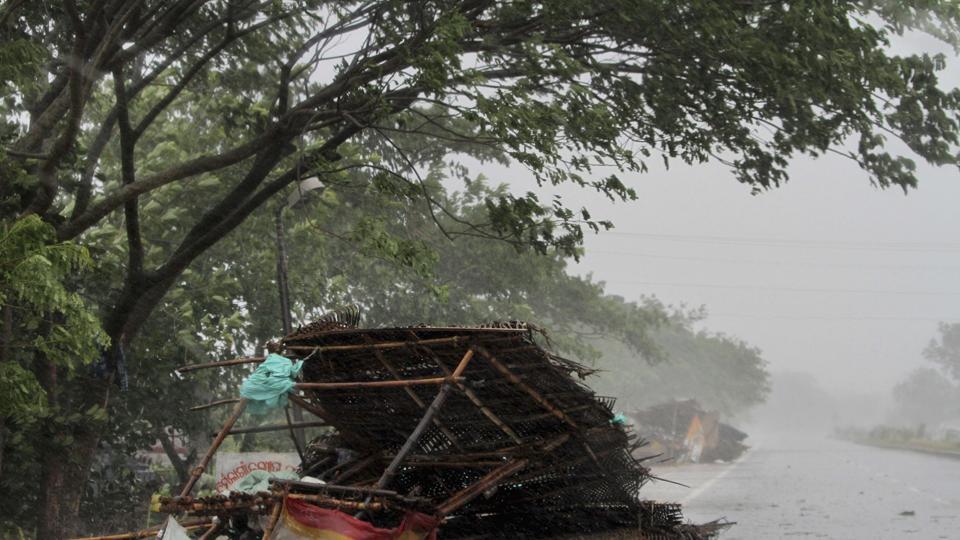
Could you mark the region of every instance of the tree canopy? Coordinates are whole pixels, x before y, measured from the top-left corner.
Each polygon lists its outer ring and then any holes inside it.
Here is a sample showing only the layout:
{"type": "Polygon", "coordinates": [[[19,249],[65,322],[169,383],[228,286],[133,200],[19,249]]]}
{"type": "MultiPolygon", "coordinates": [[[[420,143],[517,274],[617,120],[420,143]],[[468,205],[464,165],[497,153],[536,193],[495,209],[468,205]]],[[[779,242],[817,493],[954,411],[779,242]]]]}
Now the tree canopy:
{"type": "MultiPolygon", "coordinates": [[[[354,248],[405,264],[469,314],[498,313],[506,296],[458,289],[472,277],[502,284],[495,272],[460,273],[448,288],[432,279],[418,239],[397,239],[390,227],[435,227],[445,239],[493,240],[546,254],[576,256],[585,231],[612,226],[574,203],[509,189],[464,190],[463,198],[441,196],[434,186],[475,180],[454,157],[458,152],[512,162],[543,185],[571,183],[623,201],[635,198],[627,174],[644,171],[650,160],[727,163],[740,181],[759,191],[783,184],[791,156],[838,152],[857,162],[876,186],[910,188],[917,184],[915,157],[937,165],[956,166],[959,91],[939,86],[943,56],[893,54],[889,41],[907,31],[927,32],[957,48],[960,8],[948,1],[901,2],[607,1],[497,2],[474,0],[325,2],[321,0],[65,0],[61,2],[6,1],[0,8],[0,213],[6,222],[29,219],[45,226],[44,245],[85,245],[98,263],[83,279],[53,265],[68,294],[58,296],[57,318],[69,310],[75,294],[90,295],[99,307],[97,325],[87,324],[84,335],[98,343],[61,357],[37,345],[33,358],[17,360],[30,371],[59,375],[42,380],[47,408],[65,423],[45,433],[38,463],[43,485],[39,537],[65,538],[102,430],[81,413],[109,403],[110,387],[123,365],[124,349],[148,346],[134,340],[151,317],[161,317],[185,338],[217,348],[250,346],[263,333],[246,335],[236,314],[240,281],[208,284],[222,292],[199,299],[190,272],[207,275],[270,268],[262,258],[224,263],[215,254],[244,222],[270,219],[260,212],[308,176],[316,176],[331,200],[350,200],[340,183],[352,179],[351,189],[419,209],[414,224],[403,207],[389,207],[349,229],[354,248]],[[105,358],[107,377],[78,366],[96,356],[105,358]],[[61,460],[65,436],[73,447],[73,460],[61,460]],[[902,140],[905,155],[889,152],[887,142],[902,140]],[[109,337],[111,351],[98,351],[103,342],[95,325],[109,337]]],[[[530,307],[562,329],[579,330],[583,319],[563,320],[562,310],[579,307],[574,292],[595,297],[594,284],[567,284],[570,300],[551,300],[557,291],[540,288],[530,307]]],[[[608,304],[583,317],[606,324],[640,347],[649,340],[616,321],[650,322],[632,308],[608,304]]],[[[58,325],[86,319],[68,317],[24,334],[31,341],[53,339],[58,325]]],[[[362,296],[348,276],[322,284],[344,297],[362,296]]],[[[385,321],[397,295],[371,304],[385,321]]],[[[25,324],[15,309],[4,330],[25,324]]],[[[267,242],[260,233],[236,242],[267,242]]],[[[504,255],[502,265],[521,263],[504,255]]]]}

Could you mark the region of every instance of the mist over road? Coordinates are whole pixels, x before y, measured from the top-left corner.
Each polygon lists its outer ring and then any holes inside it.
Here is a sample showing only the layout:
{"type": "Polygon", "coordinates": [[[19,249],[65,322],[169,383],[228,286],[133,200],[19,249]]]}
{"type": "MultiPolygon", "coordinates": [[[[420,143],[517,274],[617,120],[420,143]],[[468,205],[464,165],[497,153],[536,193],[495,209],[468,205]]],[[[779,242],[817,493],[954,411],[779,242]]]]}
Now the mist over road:
{"type": "Polygon", "coordinates": [[[689,489],[657,481],[640,490],[643,498],[683,502],[685,515],[690,521],[703,522],[723,517],[737,523],[721,539],[822,538],[853,539],[899,538],[960,539],[960,460],[904,451],[874,448],[812,435],[805,437],[794,435],[767,435],[747,441],[753,448],[736,463],[653,467],[655,475],[686,484],[689,489]]]}

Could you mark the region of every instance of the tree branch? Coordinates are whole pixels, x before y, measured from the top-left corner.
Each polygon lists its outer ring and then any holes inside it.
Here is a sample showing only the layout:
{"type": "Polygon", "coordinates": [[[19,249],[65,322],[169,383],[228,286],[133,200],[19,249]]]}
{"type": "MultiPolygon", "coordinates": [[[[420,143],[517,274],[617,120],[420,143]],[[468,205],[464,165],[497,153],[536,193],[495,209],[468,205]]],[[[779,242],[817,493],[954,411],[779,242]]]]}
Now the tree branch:
{"type": "Polygon", "coordinates": [[[274,127],[268,129],[252,140],[230,150],[217,154],[200,156],[141,179],[114,191],[104,197],[83,214],[71,221],[66,223],[58,229],[58,236],[62,241],[74,238],[114,210],[132,198],[176,181],[203,173],[224,168],[242,161],[254,155],[263,148],[264,144],[277,134],[278,130],[274,127]]]}
{"type": "MultiPolygon", "coordinates": [[[[128,102],[122,68],[116,67],[113,74],[116,98],[116,105],[120,138],[121,182],[125,186],[135,183],[135,170],[134,155],[136,138],[130,122],[128,102]]],[[[140,229],[138,202],[138,197],[134,196],[124,203],[124,210],[128,249],[128,266],[127,279],[128,283],[132,284],[142,279],[144,250],[140,229]]]]}

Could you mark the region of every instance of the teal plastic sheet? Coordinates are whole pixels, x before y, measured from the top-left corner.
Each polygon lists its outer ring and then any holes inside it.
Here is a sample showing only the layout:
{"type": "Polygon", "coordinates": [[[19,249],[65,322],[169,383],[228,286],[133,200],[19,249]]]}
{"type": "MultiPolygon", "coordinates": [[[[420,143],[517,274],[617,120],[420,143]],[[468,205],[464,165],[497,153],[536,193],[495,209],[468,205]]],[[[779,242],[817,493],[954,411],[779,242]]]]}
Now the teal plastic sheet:
{"type": "Polygon", "coordinates": [[[246,410],[253,414],[264,414],[271,409],[287,406],[287,395],[294,387],[296,378],[302,368],[303,360],[294,361],[277,354],[270,354],[243,383],[240,390],[240,395],[249,400],[246,410]]]}
{"type": "Polygon", "coordinates": [[[266,492],[270,491],[270,486],[269,482],[271,479],[294,480],[299,480],[298,475],[291,471],[281,471],[271,472],[260,470],[254,470],[235,484],[231,490],[233,492],[240,492],[253,494],[261,492],[266,492]]]}

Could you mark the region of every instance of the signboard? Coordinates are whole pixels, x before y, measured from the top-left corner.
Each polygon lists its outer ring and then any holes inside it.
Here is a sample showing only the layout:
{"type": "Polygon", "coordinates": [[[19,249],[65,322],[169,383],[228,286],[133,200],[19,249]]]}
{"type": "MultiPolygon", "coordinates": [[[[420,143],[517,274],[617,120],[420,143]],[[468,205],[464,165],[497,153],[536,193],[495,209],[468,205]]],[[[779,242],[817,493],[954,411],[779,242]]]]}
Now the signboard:
{"type": "Polygon", "coordinates": [[[283,471],[295,472],[300,463],[299,456],[295,453],[241,453],[219,452],[216,457],[215,475],[217,492],[223,494],[229,493],[234,485],[255,470],[260,470],[270,473],[275,473],[283,471]]]}

